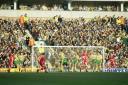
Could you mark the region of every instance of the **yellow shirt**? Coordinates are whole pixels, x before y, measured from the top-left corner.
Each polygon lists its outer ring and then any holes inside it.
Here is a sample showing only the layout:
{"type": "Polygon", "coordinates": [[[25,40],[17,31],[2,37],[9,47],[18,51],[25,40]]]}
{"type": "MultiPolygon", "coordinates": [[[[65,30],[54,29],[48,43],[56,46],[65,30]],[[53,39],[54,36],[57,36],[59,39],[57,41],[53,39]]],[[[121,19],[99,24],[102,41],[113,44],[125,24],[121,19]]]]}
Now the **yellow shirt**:
{"type": "Polygon", "coordinates": [[[60,56],[62,60],[65,58],[65,54],[62,52],[60,52],[60,56]]]}
{"type": "Polygon", "coordinates": [[[29,18],[28,17],[24,17],[24,22],[28,22],[29,18]]]}
{"type": "Polygon", "coordinates": [[[17,53],[15,56],[15,61],[18,61],[19,59],[17,53]]]}
{"type": "Polygon", "coordinates": [[[102,60],[102,55],[97,55],[97,60],[102,60]]]}
{"type": "Polygon", "coordinates": [[[20,61],[22,61],[23,63],[24,59],[24,56],[22,55],[17,56],[19,57],[20,61]]]}
{"type": "Polygon", "coordinates": [[[120,23],[124,25],[125,23],[125,19],[124,18],[120,18],[121,21],[122,22],[120,23]]]}
{"type": "Polygon", "coordinates": [[[76,59],[79,60],[79,55],[76,54],[76,59]]]}
{"type": "Polygon", "coordinates": [[[39,49],[39,53],[44,53],[45,51],[44,52],[44,47],[40,47],[39,49]]]}
{"type": "Polygon", "coordinates": [[[117,19],[116,22],[119,26],[121,23],[121,19],[117,19]]]}

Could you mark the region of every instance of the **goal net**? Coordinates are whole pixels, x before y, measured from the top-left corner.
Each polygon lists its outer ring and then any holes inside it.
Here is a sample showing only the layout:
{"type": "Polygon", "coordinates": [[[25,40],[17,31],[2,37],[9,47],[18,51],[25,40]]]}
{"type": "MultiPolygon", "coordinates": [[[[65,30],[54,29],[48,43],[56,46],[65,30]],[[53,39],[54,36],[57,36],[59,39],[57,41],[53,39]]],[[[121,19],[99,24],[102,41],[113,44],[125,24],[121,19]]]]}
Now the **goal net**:
{"type": "Polygon", "coordinates": [[[40,59],[39,56],[43,54],[45,58],[45,65],[48,72],[98,72],[103,70],[104,66],[104,58],[105,54],[104,47],[100,46],[33,46],[32,49],[32,70],[33,72],[37,71],[40,67],[40,62],[39,64],[40,59]]]}

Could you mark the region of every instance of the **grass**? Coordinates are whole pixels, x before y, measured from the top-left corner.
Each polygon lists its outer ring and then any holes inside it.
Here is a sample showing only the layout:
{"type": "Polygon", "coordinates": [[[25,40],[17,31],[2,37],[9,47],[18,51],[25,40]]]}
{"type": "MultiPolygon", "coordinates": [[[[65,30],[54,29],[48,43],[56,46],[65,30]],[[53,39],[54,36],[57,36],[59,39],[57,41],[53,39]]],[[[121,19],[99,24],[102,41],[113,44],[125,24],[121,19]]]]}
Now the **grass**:
{"type": "Polygon", "coordinates": [[[128,85],[128,73],[98,73],[94,72],[96,73],[0,73],[0,85],[128,85]]]}

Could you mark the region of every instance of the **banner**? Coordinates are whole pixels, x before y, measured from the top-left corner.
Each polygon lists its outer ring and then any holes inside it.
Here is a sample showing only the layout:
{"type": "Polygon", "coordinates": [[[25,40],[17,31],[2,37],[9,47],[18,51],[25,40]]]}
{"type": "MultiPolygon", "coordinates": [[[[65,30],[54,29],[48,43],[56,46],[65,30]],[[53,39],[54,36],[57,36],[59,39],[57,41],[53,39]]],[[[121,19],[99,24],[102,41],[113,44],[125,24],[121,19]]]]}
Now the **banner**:
{"type": "Polygon", "coordinates": [[[103,72],[128,72],[128,68],[105,68],[104,70],[103,68],[103,72]]]}
{"type": "MultiPolygon", "coordinates": [[[[12,68],[11,67],[10,72],[32,72],[32,68],[12,68]]],[[[9,68],[0,68],[0,72],[9,72],[9,68]]]]}

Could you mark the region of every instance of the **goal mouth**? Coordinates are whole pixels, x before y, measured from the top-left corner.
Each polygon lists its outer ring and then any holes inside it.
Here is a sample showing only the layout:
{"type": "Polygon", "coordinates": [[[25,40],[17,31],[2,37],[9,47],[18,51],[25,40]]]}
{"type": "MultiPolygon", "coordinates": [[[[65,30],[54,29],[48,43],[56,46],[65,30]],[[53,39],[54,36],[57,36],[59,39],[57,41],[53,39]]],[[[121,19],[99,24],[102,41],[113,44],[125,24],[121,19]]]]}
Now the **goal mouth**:
{"type": "Polygon", "coordinates": [[[61,72],[59,71],[66,72],[71,72],[69,71],[74,72],[98,72],[103,71],[105,64],[104,66],[105,60],[104,61],[105,55],[105,48],[102,46],[33,46],[32,49],[31,59],[32,61],[32,70],[35,71],[37,70],[34,70],[40,68],[39,59],[39,55],[45,54],[45,56],[46,60],[45,65],[47,65],[47,70],[50,72],[61,72]],[[84,60],[82,57],[82,54],[84,51],[87,52],[87,59],[84,60]],[[82,62],[86,61],[85,62],[85,63],[82,62]]]}

